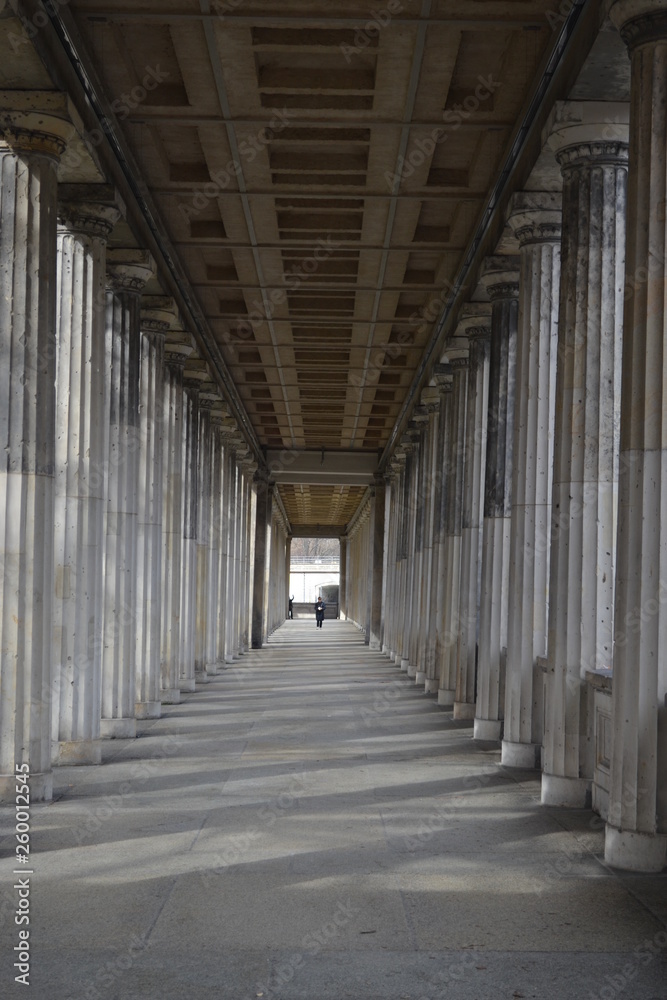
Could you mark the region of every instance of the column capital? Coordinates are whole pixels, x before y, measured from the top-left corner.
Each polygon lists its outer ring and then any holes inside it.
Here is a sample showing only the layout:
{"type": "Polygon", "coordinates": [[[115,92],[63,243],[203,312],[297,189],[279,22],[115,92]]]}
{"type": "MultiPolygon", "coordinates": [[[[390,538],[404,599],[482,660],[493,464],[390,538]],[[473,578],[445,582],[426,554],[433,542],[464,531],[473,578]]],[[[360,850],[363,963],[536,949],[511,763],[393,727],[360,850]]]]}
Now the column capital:
{"type": "Polygon", "coordinates": [[[654,42],[667,38],[667,0],[612,0],[608,12],[610,18],[618,30],[627,47],[631,50],[642,44],[654,42]]]}
{"type": "Polygon", "coordinates": [[[103,184],[79,184],[67,183],[58,185],[58,218],[61,229],[79,233],[83,235],[107,239],[117,222],[126,212],[126,206],[119,193],[113,185],[103,184]]]}
{"type": "Polygon", "coordinates": [[[166,334],[168,330],[178,328],[180,324],[180,319],[177,307],[173,298],[166,296],[148,295],[150,296],[142,296],[141,303],[140,320],[142,330],[166,334]]]}
{"type": "Polygon", "coordinates": [[[443,358],[446,358],[448,363],[452,369],[460,369],[468,366],[469,360],[469,342],[466,333],[466,329],[465,325],[457,325],[454,335],[446,342],[443,349],[444,353],[443,358]]]}
{"type": "Polygon", "coordinates": [[[114,291],[140,294],[147,283],[156,273],[156,264],[149,251],[131,248],[107,249],[107,277],[109,285],[114,291]]]}
{"type": "Polygon", "coordinates": [[[65,151],[68,141],[78,133],[84,134],[83,124],[73,104],[67,94],[54,91],[1,90],[0,98],[0,151],[8,150],[18,153],[44,155],[59,159],[65,151]]]}
{"type": "Polygon", "coordinates": [[[628,102],[578,101],[556,101],[544,129],[545,143],[555,154],[562,169],[588,162],[609,162],[623,165],[627,163],[629,134],[629,119],[630,111],[628,102]]]}
{"type": "Polygon", "coordinates": [[[164,360],[167,365],[181,369],[184,369],[187,360],[193,352],[193,348],[190,343],[168,342],[165,347],[164,360]]]}
{"type": "Polygon", "coordinates": [[[410,423],[417,425],[417,430],[422,425],[428,422],[428,413],[427,408],[419,404],[414,409],[412,413],[410,423]]]}
{"type": "Polygon", "coordinates": [[[520,258],[516,255],[491,255],[485,259],[480,276],[480,284],[484,287],[492,302],[500,300],[518,298],[519,290],[519,280],[520,258]]]}
{"type": "Polygon", "coordinates": [[[429,413],[437,412],[440,407],[440,393],[437,386],[427,386],[422,391],[420,397],[420,403],[427,411],[429,413]]]}
{"type": "Polygon", "coordinates": [[[457,336],[465,336],[470,340],[483,338],[490,339],[492,318],[492,305],[488,302],[471,302],[465,304],[460,311],[456,330],[457,336]]]}
{"type": "Polygon", "coordinates": [[[559,243],[561,239],[562,225],[562,196],[560,192],[516,192],[510,200],[507,216],[507,221],[519,243],[520,247],[542,243],[559,243]]]}
{"type": "Polygon", "coordinates": [[[434,381],[439,392],[451,390],[452,385],[453,371],[451,365],[445,362],[441,362],[434,365],[432,379],[434,381]]]}

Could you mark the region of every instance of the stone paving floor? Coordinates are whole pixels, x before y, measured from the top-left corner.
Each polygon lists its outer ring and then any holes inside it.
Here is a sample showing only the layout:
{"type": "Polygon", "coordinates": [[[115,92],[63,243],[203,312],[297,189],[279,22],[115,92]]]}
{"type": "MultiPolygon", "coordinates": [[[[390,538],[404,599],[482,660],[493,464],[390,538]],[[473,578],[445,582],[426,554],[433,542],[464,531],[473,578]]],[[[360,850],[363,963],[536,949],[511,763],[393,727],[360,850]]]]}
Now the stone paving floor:
{"type": "Polygon", "coordinates": [[[639,876],[611,871],[602,861],[602,825],[591,812],[544,809],[539,804],[539,777],[499,767],[499,751],[474,744],[470,724],[455,722],[384,657],[365,648],[358,631],[347,623],[296,620],[281,627],[264,650],[250,653],[153,722],[142,723],[139,739],[106,743],[104,766],[57,769],[53,804],[32,807],[31,875],[15,876],[14,810],[0,809],[0,997],[33,995],[41,1000],[346,1000],[581,1000],[664,1000],[667,996],[667,876],[639,876]],[[30,988],[15,983],[17,882],[30,882],[30,988]]]}

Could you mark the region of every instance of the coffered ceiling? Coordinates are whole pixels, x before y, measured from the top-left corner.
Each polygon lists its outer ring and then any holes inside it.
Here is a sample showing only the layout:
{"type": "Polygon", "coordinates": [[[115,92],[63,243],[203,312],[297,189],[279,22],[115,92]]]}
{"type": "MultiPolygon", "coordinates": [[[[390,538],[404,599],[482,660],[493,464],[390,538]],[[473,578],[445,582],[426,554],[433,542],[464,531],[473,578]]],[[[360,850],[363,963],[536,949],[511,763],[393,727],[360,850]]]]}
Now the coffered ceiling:
{"type": "MultiPolygon", "coordinates": [[[[165,0],[137,3],[126,0],[72,0],[61,13],[86,72],[103,93],[138,171],[137,183],[158,213],[167,246],[217,348],[259,444],[266,449],[381,452],[389,440],[516,131],[559,33],[552,0],[383,0],[371,5],[327,0],[165,0]]],[[[314,509],[327,524],[327,506],[345,504],[338,486],[280,486],[290,517],[309,518],[314,509]]],[[[348,507],[357,494],[346,493],[348,507]]]]}

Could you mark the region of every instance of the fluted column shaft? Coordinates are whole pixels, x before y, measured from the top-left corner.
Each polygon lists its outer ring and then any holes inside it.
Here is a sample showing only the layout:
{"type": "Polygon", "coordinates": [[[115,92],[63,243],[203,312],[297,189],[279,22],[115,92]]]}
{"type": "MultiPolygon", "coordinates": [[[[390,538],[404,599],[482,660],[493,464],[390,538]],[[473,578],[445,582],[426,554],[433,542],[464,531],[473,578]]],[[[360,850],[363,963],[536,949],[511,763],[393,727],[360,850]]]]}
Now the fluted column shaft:
{"type": "Polygon", "coordinates": [[[218,613],[216,617],[216,623],[217,662],[220,668],[227,662],[227,650],[228,610],[229,598],[227,589],[228,585],[229,537],[229,459],[225,435],[222,428],[218,428],[221,466],[221,484],[219,500],[219,572],[218,595],[218,613]]]}
{"type": "Polygon", "coordinates": [[[492,258],[484,278],[492,303],[492,309],[484,512],[482,551],[482,572],[480,602],[478,684],[474,731],[475,739],[498,741],[501,735],[504,698],[503,659],[507,644],[509,570],[509,547],[512,495],[512,474],[514,431],[514,409],[516,386],[516,349],[518,314],[518,271],[516,258],[492,258]]]}
{"type": "Polygon", "coordinates": [[[3,458],[0,467],[0,532],[2,538],[0,644],[0,799],[15,801],[15,765],[29,765],[31,800],[50,800],[53,794],[50,766],[50,675],[53,599],[56,335],[56,166],[65,145],[55,136],[34,142],[30,133],[8,134],[4,127],[0,143],[0,251],[2,291],[0,298],[0,438],[3,458]]]}
{"type": "Polygon", "coordinates": [[[198,680],[205,681],[207,672],[207,643],[209,624],[209,564],[211,501],[212,451],[212,434],[210,400],[200,394],[199,406],[198,453],[196,482],[197,496],[196,564],[195,673],[198,680]]]}
{"type": "Polygon", "coordinates": [[[163,400],[164,413],[163,422],[163,518],[161,636],[161,701],[165,704],[178,704],[180,700],[182,570],[182,555],[184,530],[183,509],[183,445],[184,441],[183,426],[184,393],[183,388],[183,370],[189,347],[185,351],[175,350],[171,345],[165,353],[166,367],[163,400]]]}
{"type": "Polygon", "coordinates": [[[549,596],[548,663],[542,790],[544,804],[584,807],[593,769],[593,749],[588,737],[586,671],[611,664],[619,428],[627,145],[624,141],[604,140],[606,124],[591,125],[586,142],[577,131],[575,144],[569,146],[567,129],[560,140],[558,155],[563,175],[563,224],[554,442],[553,493],[549,596]]]}
{"type": "Polygon", "coordinates": [[[212,421],[211,438],[212,445],[211,464],[210,515],[207,584],[207,600],[208,604],[206,650],[205,661],[207,674],[217,674],[219,665],[225,660],[219,658],[219,623],[223,613],[223,607],[220,598],[220,566],[222,558],[222,489],[224,456],[220,432],[218,415],[213,410],[211,416],[212,421]]]}
{"type": "Polygon", "coordinates": [[[385,561],[385,517],[386,509],[384,480],[376,476],[373,492],[371,520],[371,551],[370,555],[371,585],[371,603],[369,644],[372,649],[381,649],[383,631],[382,608],[383,576],[385,561]]]}
{"type": "Polygon", "coordinates": [[[452,718],[470,720],[474,719],[476,704],[476,682],[477,638],[481,577],[481,553],[487,427],[490,342],[490,306],[485,312],[481,312],[476,323],[468,327],[466,332],[470,341],[469,362],[469,384],[467,400],[461,541],[461,559],[459,627],[457,658],[457,685],[452,718]]]}
{"type": "Polygon", "coordinates": [[[605,860],[613,866],[638,871],[661,871],[667,861],[667,425],[667,312],[665,294],[667,279],[667,235],[665,229],[665,206],[667,202],[667,3],[617,3],[610,12],[630,50],[632,68],[628,192],[628,230],[621,411],[618,544],[613,671],[613,725],[610,798],[605,843],[605,860]]]}
{"type": "Polygon", "coordinates": [[[554,417],[560,269],[561,201],[559,194],[516,195],[510,222],[519,241],[521,261],[517,358],[517,382],[510,547],[508,640],[502,764],[525,768],[540,767],[544,709],[542,673],[537,674],[537,657],[546,657],[554,417]]]}
{"type": "Polygon", "coordinates": [[[427,484],[427,494],[424,501],[425,506],[424,575],[424,617],[422,629],[422,640],[420,653],[421,669],[418,679],[424,685],[426,693],[436,692],[438,683],[435,673],[436,617],[435,595],[437,567],[435,553],[436,509],[439,510],[439,501],[442,473],[440,440],[438,435],[440,412],[440,394],[436,386],[430,386],[422,392],[422,403],[426,408],[428,416],[428,424],[426,429],[428,473],[427,484]]]}
{"type": "Polygon", "coordinates": [[[195,690],[195,647],[196,625],[197,571],[198,480],[199,382],[186,377],[184,381],[183,410],[183,521],[182,550],[182,577],[180,623],[180,671],[179,686],[181,691],[191,692],[195,690]]]}
{"type": "Polygon", "coordinates": [[[267,636],[267,602],[270,568],[272,519],[273,487],[265,477],[258,473],[255,478],[257,498],[256,507],[256,518],[254,526],[255,541],[254,550],[254,578],[252,612],[252,648],[262,648],[267,636]]]}
{"type": "Polygon", "coordinates": [[[161,634],[163,489],[164,379],[164,348],[168,322],[162,319],[156,310],[141,309],[140,371],[140,415],[139,482],[137,536],[137,588],[136,597],[137,619],[136,650],[137,661],[135,710],[137,719],[159,718],[161,714],[161,634]]]}
{"type": "Polygon", "coordinates": [[[54,764],[96,764],[101,762],[100,730],[102,658],[105,477],[105,288],[106,240],[120,213],[112,204],[107,206],[80,201],[61,204],[58,237],[58,330],[56,392],[56,423],[54,649],[55,662],[52,683],[52,759],[54,764]]]}
{"type": "MultiPolygon", "coordinates": [[[[445,460],[446,479],[445,496],[445,577],[443,606],[444,614],[444,628],[438,697],[439,704],[453,705],[456,698],[458,647],[461,596],[460,587],[465,429],[468,382],[468,358],[466,349],[460,345],[448,352],[449,363],[452,369],[452,382],[449,441],[450,445],[445,460]]],[[[456,337],[457,345],[461,338],[456,337]]]]}
{"type": "Polygon", "coordinates": [[[133,738],[136,734],[135,703],[136,699],[137,559],[138,482],[140,439],[139,410],[140,344],[140,294],[154,267],[151,258],[142,251],[109,251],[107,262],[110,286],[106,299],[106,349],[108,449],[104,619],[104,637],[101,735],[105,738],[133,738]]]}

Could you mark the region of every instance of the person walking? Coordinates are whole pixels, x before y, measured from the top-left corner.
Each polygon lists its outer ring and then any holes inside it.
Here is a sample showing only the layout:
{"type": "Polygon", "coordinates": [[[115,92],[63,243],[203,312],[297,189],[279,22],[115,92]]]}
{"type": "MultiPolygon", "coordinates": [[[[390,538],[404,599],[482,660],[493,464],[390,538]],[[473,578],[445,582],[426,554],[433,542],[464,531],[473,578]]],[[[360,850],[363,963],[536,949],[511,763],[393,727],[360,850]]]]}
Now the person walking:
{"type": "Polygon", "coordinates": [[[320,596],[315,604],[316,623],[316,627],[321,628],[324,617],[324,613],[326,609],[326,606],[323,602],[320,596]]]}
{"type": "Polygon", "coordinates": [[[293,596],[289,596],[288,611],[288,615],[289,619],[293,619],[293,600],[294,600],[293,596]]]}

